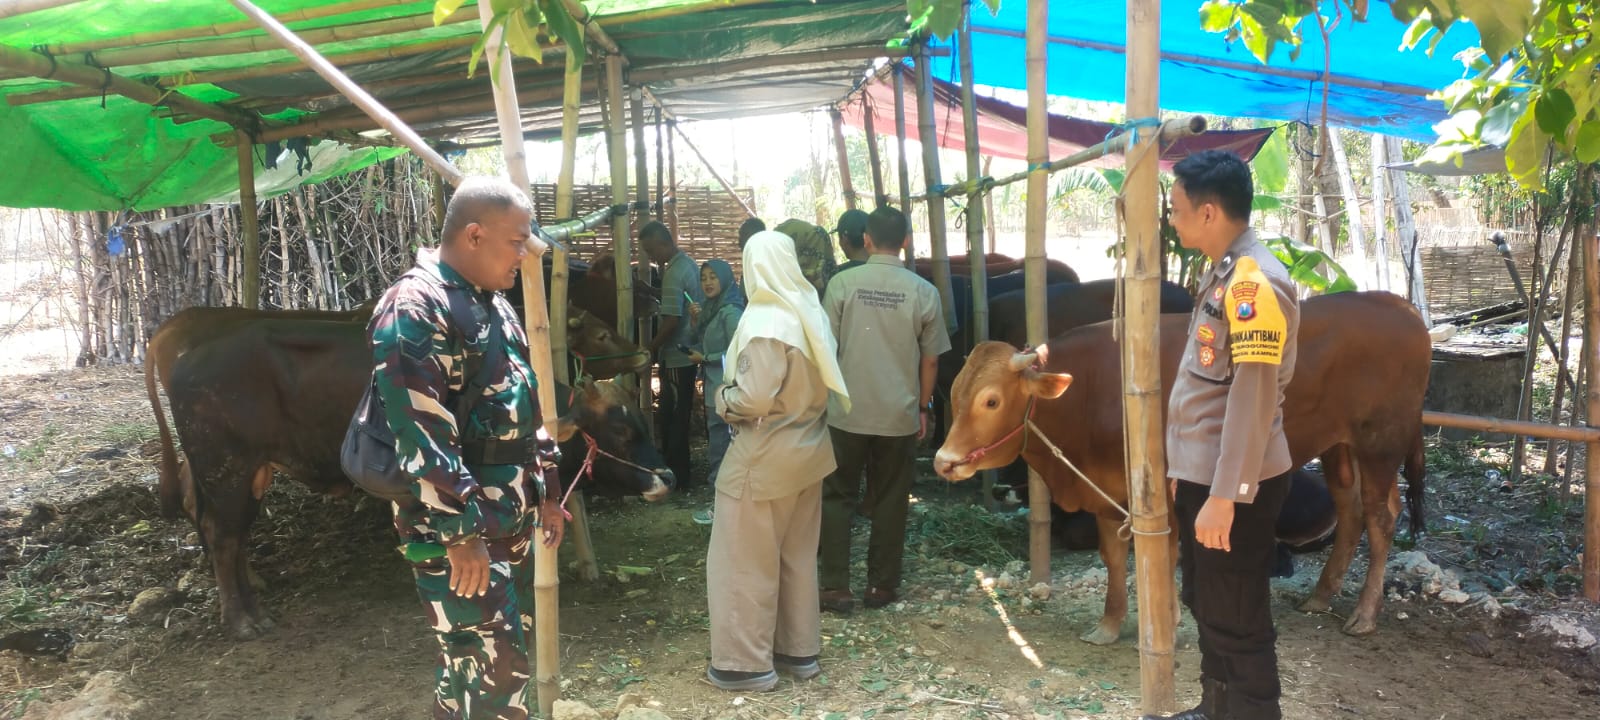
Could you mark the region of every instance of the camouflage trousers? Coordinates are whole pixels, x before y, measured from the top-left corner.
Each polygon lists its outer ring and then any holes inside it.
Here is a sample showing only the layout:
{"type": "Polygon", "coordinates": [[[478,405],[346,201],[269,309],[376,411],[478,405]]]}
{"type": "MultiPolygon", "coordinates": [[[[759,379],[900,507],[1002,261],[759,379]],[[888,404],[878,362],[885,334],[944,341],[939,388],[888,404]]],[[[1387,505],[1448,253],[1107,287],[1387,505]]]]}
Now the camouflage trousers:
{"type": "Polygon", "coordinates": [[[440,645],[433,712],[433,720],[526,720],[528,716],[529,659],[521,614],[531,608],[531,599],[521,596],[531,585],[531,563],[528,558],[531,530],[509,538],[486,541],[491,563],[491,583],[483,597],[462,598],[449,591],[450,568],[444,558],[413,564],[413,571],[430,627],[435,631],[440,645]]]}

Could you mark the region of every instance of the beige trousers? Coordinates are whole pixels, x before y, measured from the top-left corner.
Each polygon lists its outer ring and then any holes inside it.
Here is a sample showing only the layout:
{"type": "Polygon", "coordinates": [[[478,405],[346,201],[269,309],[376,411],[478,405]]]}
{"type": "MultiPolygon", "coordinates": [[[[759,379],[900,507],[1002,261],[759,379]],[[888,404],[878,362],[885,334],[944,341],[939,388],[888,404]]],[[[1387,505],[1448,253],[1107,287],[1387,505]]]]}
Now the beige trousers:
{"type": "Polygon", "coordinates": [[[821,515],[821,483],[816,483],[795,495],[767,501],[752,500],[748,491],[739,499],[718,491],[714,505],[714,519],[707,559],[707,586],[712,667],[727,671],[763,672],[773,669],[772,656],[776,653],[797,657],[817,655],[820,651],[820,627],[817,576],[817,554],[821,515]]]}

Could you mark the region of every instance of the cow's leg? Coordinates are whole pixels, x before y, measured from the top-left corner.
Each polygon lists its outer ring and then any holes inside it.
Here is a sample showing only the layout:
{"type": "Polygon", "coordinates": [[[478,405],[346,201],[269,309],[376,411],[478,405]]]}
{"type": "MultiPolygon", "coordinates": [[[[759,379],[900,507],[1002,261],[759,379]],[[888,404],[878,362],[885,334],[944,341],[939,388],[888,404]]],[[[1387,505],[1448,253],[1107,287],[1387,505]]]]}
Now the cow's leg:
{"type": "Polygon", "coordinates": [[[1096,515],[1099,538],[1100,556],[1107,569],[1107,585],[1103,615],[1096,628],[1081,636],[1082,640],[1097,645],[1109,645],[1118,641],[1128,610],[1127,570],[1128,542],[1119,536],[1118,530],[1123,522],[1119,519],[1096,515]]]}
{"type": "Polygon", "coordinates": [[[207,478],[219,478],[215,485],[204,492],[200,524],[215,575],[223,625],[230,635],[239,640],[253,639],[270,628],[271,624],[260,611],[255,592],[249,581],[250,572],[247,560],[249,531],[259,507],[259,502],[251,491],[250,485],[260,470],[245,474],[231,468],[220,472],[206,473],[197,464],[195,471],[196,482],[205,482],[207,478]]]}
{"type": "Polygon", "coordinates": [[[1359,470],[1350,455],[1348,445],[1337,445],[1322,456],[1324,473],[1338,516],[1333,547],[1312,594],[1298,608],[1304,612],[1325,612],[1331,609],[1332,599],[1340,590],[1362,533],[1359,480],[1359,470]]]}
{"type": "Polygon", "coordinates": [[[1386,565],[1393,538],[1399,505],[1397,474],[1398,464],[1368,460],[1360,463],[1361,501],[1369,546],[1369,565],[1364,583],[1354,612],[1342,629],[1346,633],[1357,637],[1376,633],[1378,613],[1382,602],[1386,565]]]}

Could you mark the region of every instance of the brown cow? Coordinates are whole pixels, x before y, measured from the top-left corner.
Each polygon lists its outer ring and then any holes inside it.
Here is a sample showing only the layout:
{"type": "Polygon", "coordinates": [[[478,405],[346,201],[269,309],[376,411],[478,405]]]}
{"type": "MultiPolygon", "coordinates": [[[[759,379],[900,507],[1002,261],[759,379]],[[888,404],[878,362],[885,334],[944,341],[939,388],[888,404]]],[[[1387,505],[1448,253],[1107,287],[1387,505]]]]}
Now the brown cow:
{"type": "MultiPolygon", "coordinates": [[[[173,441],[157,396],[157,380],[162,389],[171,393],[171,370],[179,358],[194,347],[244,324],[262,319],[326,321],[358,321],[364,324],[376,302],[370,302],[352,311],[291,311],[257,310],[235,307],[190,307],[172,316],[157,329],[147,344],[145,363],[145,376],[148,398],[155,409],[162,450],[159,491],[163,515],[169,518],[177,517],[184,500],[179,488],[181,468],[178,456],[172,449],[173,441]]],[[[570,353],[581,360],[582,373],[594,379],[604,380],[645,367],[650,362],[648,353],[584,310],[574,307],[569,309],[568,338],[570,353]]]]}
{"type": "MultiPolygon", "coordinates": [[[[1303,302],[1297,365],[1284,402],[1284,427],[1296,467],[1320,455],[1339,516],[1334,548],[1312,595],[1301,606],[1302,611],[1325,611],[1344,578],[1365,525],[1371,552],[1365,585],[1344,631],[1357,636],[1375,632],[1385,567],[1398,509],[1396,474],[1404,464],[1413,533],[1421,531],[1423,475],[1421,412],[1431,359],[1430,337],[1416,312],[1402,298],[1386,293],[1340,293],[1303,302]]],[[[1054,338],[1041,355],[1023,354],[1005,343],[987,342],[975,349],[953,387],[955,418],[949,437],[936,455],[935,470],[947,480],[962,481],[980,470],[1004,466],[1020,454],[1045,480],[1057,505],[1068,511],[1085,510],[1097,515],[1102,559],[1108,568],[1108,588],[1102,621],[1083,638],[1099,645],[1116,641],[1127,612],[1127,541],[1117,537],[1123,514],[1090,489],[1053,457],[1044,440],[1054,443],[1092,482],[1122,506],[1126,506],[1120,359],[1110,323],[1099,323],[1054,338]],[[1023,422],[1031,407],[1032,429],[1023,422]],[[1031,365],[1045,359],[1042,372],[1031,365]],[[1074,390],[1065,392],[1075,376],[1074,390]]],[[[1163,405],[1188,337],[1188,315],[1161,316],[1163,405]]]]}
{"type": "MultiPolygon", "coordinates": [[[[991,278],[1022,271],[1024,267],[1024,260],[999,253],[989,253],[984,256],[986,275],[991,278]]],[[[1046,283],[1079,282],[1079,275],[1062,261],[1046,258],[1046,283]]],[[[969,255],[951,255],[949,259],[952,275],[970,278],[971,261],[969,255]]],[[[933,278],[932,259],[924,257],[918,257],[913,260],[915,272],[931,282],[933,278]]]]}
{"type": "MultiPolygon", "coordinates": [[[[199,529],[216,576],[224,626],[237,638],[248,639],[271,627],[251,587],[247,557],[249,531],[275,471],[281,471],[320,493],[341,494],[351,488],[338,463],[345,428],[371,376],[373,361],[364,322],[256,317],[233,322],[176,358],[169,374],[168,392],[175,429],[189,461],[172,482],[199,529]]],[[[557,434],[563,445],[562,480],[573,483],[592,443],[599,449],[593,466],[595,488],[613,494],[638,494],[652,500],[664,497],[674,480],[660,459],[634,403],[604,385],[584,385],[568,415],[562,416],[557,434]]],[[[557,386],[558,402],[568,401],[567,389],[557,386]]],[[[163,456],[176,454],[164,435],[163,456]]],[[[163,412],[152,394],[158,419],[163,412]]]]}

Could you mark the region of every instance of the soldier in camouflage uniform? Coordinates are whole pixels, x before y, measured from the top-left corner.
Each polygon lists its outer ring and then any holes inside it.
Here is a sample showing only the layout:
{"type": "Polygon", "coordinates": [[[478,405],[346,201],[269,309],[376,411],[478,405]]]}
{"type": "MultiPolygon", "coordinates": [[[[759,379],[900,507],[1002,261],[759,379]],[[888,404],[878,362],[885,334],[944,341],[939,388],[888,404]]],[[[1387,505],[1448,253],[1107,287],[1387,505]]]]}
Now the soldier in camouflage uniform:
{"type": "Polygon", "coordinates": [[[388,289],[375,309],[369,330],[376,366],[373,378],[394,435],[402,470],[414,478],[415,501],[394,506],[395,524],[440,648],[433,718],[437,720],[527,719],[529,663],[521,617],[532,603],[518,591],[531,585],[528,549],[537,518],[543,518],[545,544],[558,545],[562,532],[556,445],[542,428],[527,338],[507,300],[497,292],[511,287],[530,237],[531,207],[524,193],[504,180],[469,178],[448,204],[440,250],[419,252],[417,266],[388,289]],[[459,396],[471,384],[493,342],[502,346],[500,367],[484,369],[488,382],[481,397],[463,402],[465,417],[456,417],[459,396]],[[456,327],[451,302],[469,302],[477,327],[456,327]]]}

